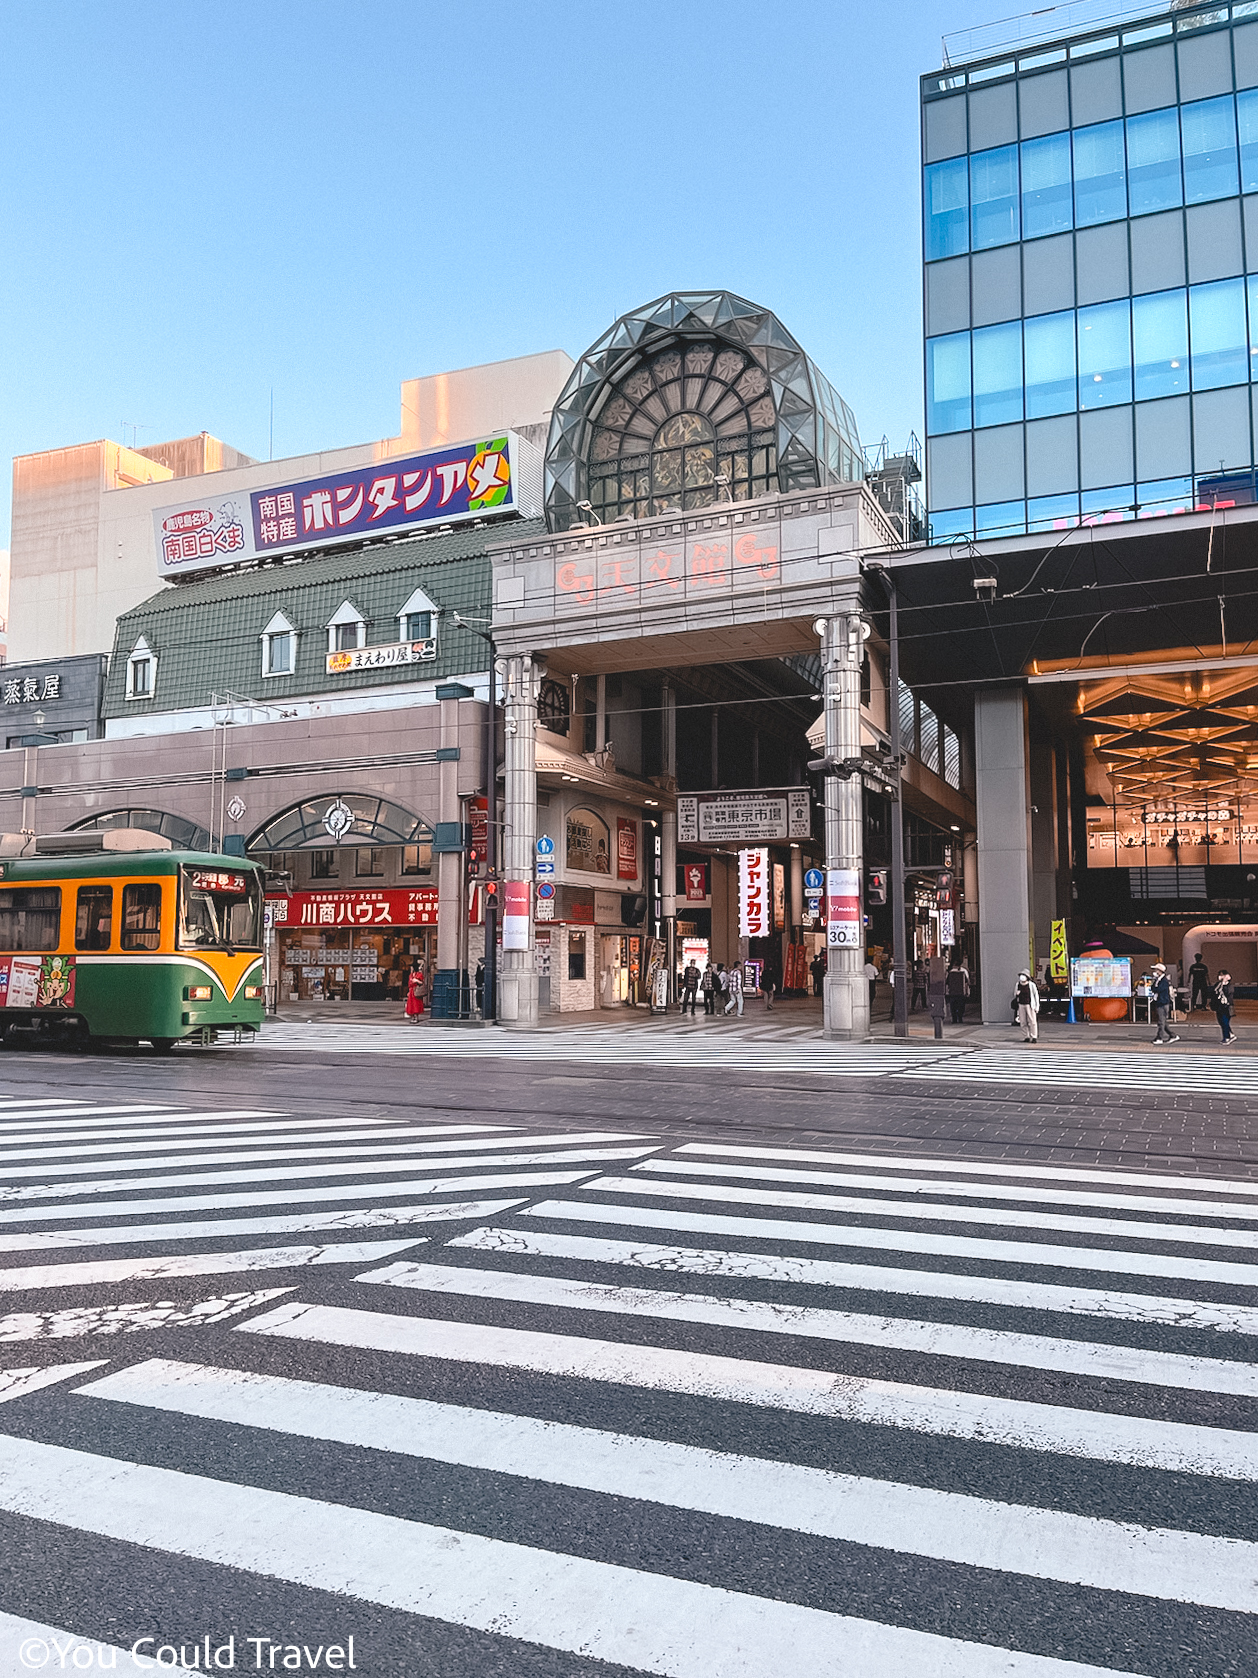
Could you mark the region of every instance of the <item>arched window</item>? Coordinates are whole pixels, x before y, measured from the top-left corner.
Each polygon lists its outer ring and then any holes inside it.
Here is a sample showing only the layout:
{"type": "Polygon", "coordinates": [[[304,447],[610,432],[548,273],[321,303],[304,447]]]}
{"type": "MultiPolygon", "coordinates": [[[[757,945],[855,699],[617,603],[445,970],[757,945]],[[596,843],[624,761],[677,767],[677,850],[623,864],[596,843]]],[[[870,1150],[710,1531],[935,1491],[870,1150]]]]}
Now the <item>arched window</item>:
{"type": "Polygon", "coordinates": [[[328,848],[330,844],[360,847],[418,846],[431,842],[434,832],[428,823],[399,806],[367,793],[335,792],[290,807],[275,815],[251,836],[247,849],[251,854],[328,848]]]}
{"type": "Polygon", "coordinates": [[[72,826],[69,831],[135,829],[152,832],[168,839],[175,850],[210,851],[210,835],[206,829],[190,819],[156,809],[131,807],[98,813],[72,826]]]}

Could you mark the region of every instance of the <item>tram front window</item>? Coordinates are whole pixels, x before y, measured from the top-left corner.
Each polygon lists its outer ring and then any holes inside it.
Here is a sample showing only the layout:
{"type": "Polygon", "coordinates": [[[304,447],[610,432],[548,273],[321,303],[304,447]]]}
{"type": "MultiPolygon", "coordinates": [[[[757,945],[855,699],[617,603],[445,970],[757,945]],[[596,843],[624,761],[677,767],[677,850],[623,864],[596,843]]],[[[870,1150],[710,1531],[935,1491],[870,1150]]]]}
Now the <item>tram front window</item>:
{"type": "Polygon", "coordinates": [[[261,948],[262,893],[257,876],[253,873],[185,866],[182,870],[180,905],[180,946],[184,948],[222,948],[256,950],[261,948]]]}

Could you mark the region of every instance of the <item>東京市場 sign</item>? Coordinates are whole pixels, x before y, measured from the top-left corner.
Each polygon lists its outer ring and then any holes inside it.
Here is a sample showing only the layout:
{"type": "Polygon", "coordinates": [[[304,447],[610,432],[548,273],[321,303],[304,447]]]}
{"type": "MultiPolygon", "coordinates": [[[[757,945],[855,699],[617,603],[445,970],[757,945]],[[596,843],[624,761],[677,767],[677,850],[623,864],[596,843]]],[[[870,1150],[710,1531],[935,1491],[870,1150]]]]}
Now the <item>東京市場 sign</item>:
{"type": "Polygon", "coordinates": [[[269,554],[303,550],[426,524],[456,522],[516,508],[518,439],[510,431],[492,439],[451,445],[414,456],[353,467],[317,478],[209,495],[155,511],[154,521],[159,573],[169,577],[256,559],[269,554]]]}
{"type": "Polygon", "coordinates": [[[756,843],[805,839],[811,837],[811,799],[807,788],[690,794],[677,799],[678,842],[691,844],[756,843]]]}

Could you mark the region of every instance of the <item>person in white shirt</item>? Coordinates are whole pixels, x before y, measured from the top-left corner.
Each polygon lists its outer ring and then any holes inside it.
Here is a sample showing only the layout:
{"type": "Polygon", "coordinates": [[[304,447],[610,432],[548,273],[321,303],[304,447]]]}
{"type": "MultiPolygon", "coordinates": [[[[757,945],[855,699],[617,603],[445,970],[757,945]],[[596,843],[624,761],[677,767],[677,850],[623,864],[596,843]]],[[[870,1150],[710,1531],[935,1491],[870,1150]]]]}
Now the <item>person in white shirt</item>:
{"type": "Polygon", "coordinates": [[[878,974],[878,970],[872,961],[867,959],[864,969],[864,975],[869,982],[870,990],[870,1003],[871,1011],[874,1004],[878,974]]]}
{"type": "Polygon", "coordinates": [[[743,993],[743,972],[740,964],[732,964],[728,970],[727,977],[728,982],[727,987],[728,999],[724,1011],[727,1016],[736,1008],[739,1018],[743,1015],[744,1002],[743,993]]]}

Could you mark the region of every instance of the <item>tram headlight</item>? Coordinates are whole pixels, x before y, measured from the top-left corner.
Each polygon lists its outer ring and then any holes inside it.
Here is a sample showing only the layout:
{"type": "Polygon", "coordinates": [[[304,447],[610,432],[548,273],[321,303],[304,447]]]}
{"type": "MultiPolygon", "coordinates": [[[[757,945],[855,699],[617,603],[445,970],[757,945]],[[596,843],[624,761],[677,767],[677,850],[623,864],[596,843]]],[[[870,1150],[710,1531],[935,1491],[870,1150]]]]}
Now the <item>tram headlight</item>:
{"type": "Polygon", "coordinates": [[[213,992],[212,987],[208,986],[196,986],[188,987],[185,991],[186,999],[193,1001],[208,1001],[212,999],[213,992]]]}
{"type": "Polygon", "coordinates": [[[244,988],[244,996],[246,1000],[260,1000],[263,995],[263,987],[259,985],[251,985],[244,988]]]}

